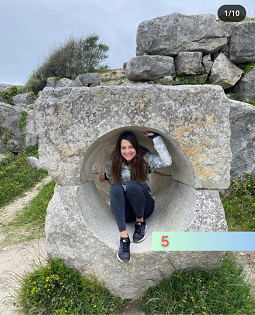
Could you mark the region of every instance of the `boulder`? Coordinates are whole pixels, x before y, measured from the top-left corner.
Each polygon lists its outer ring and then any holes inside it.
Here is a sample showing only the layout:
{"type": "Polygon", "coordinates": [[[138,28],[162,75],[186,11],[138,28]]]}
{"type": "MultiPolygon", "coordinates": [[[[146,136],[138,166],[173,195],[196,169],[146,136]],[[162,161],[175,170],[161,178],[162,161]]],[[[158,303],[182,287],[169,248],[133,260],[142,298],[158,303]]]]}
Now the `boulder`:
{"type": "Polygon", "coordinates": [[[231,62],[236,63],[244,63],[249,61],[254,62],[255,62],[255,21],[243,21],[236,24],[232,31],[232,33],[229,45],[229,58],[231,62]]]}
{"type": "Polygon", "coordinates": [[[247,173],[251,173],[253,178],[255,178],[255,149],[254,151],[255,143],[255,106],[243,102],[233,101],[232,100],[230,108],[230,115],[231,137],[231,149],[232,153],[231,172],[231,176],[234,181],[237,175],[241,175],[242,177],[247,173]]]}
{"type": "Polygon", "coordinates": [[[38,159],[34,157],[28,157],[29,162],[31,166],[36,168],[37,169],[42,169],[41,165],[40,164],[38,159]]]}
{"type": "Polygon", "coordinates": [[[34,123],[34,111],[29,111],[26,119],[26,123],[23,131],[25,135],[24,139],[21,138],[20,129],[19,125],[22,115],[22,111],[20,108],[16,108],[16,106],[9,105],[4,103],[0,103],[0,126],[1,130],[0,145],[0,151],[4,151],[19,152],[23,151],[26,147],[31,146],[38,144],[38,139],[34,123]]]}
{"type": "Polygon", "coordinates": [[[255,67],[253,67],[253,69],[241,77],[241,78],[237,83],[233,89],[233,93],[237,94],[236,95],[236,99],[240,101],[244,101],[244,100],[248,102],[250,101],[254,101],[255,99],[255,67]]]}
{"type": "Polygon", "coordinates": [[[51,77],[47,78],[47,83],[46,87],[55,87],[56,85],[55,78],[54,77],[51,77]]]}
{"type": "Polygon", "coordinates": [[[10,90],[13,85],[0,83],[0,91],[6,90],[10,90]]]}
{"type": "Polygon", "coordinates": [[[67,78],[63,78],[61,79],[57,82],[56,87],[65,87],[69,85],[69,84],[73,81],[67,78]]]}
{"type": "Polygon", "coordinates": [[[171,84],[174,80],[175,79],[171,76],[164,76],[160,81],[161,84],[163,85],[167,85],[171,84]]]}
{"type": "Polygon", "coordinates": [[[97,73],[84,73],[86,74],[82,74],[78,75],[76,79],[77,79],[81,82],[83,86],[91,86],[92,84],[99,85],[101,81],[101,78],[99,74],[97,73]]]}
{"type": "Polygon", "coordinates": [[[209,78],[209,82],[212,84],[216,84],[222,86],[223,89],[226,89],[235,85],[238,80],[239,80],[243,72],[242,70],[238,68],[235,64],[231,63],[227,57],[222,53],[220,53],[218,57],[215,60],[212,66],[211,70],[211,74],[209,78]]]}
{"type": "Polygon", "coordinates": [[[195,75],[199,72],[200,72],[204,69],[202,65],[202,52],[180,52],[176,58],[175,59],[175,66],[177,75],[184,75],[186,74],[191,75],[195,75]]]}
{"type": "MultiPolygon", "coordinates": [[[[153,231],[227,231],[226,221],[218,190],[229,187],[231,160],[229,110],[231,101],[225,95],[221,87],[212,85],[186,86],[141,85],[141,84],[126,86],[100,86],[93,88],[44,88],[36,102],[35,111],[36,126],[39,137],[39,161],[57,183],[53,197],[48,206],[45,226],[47,242],[47,251],[53,258],[61,257],[67,266],[88,273],[92,273],[105,282],[107,288],[115,295],[133,299],[143,295],[146,289],[162,278],[162,274],[169,277],[176,269],[199,268],[205,269],[220,267],[225,252],[152,252],[151,245],[153,231]],[[119,244],[119,232],[109,205],[109,187],[101,186],[99,191],[95,173],[103,169],[109,153],[119,135],[126,130],[134,131],[140,144],[155,153],[151,140],[140,133],[145,130],[150,130],[160,133],[172,157],[173,163],[170,167],[153,170],[152,177],[152,185],[156,200],[155,213],[148,220],[147,236],[142,246],[131,246],[131,264],[121,264],[116,257],[119,244]]],[[[127,229],[130,235],[133,231],[133,224],[128,224],[127,229]]]]}
{"type": "Polygon", "coordinates": [[[12,97],[13,101],[15,105],[23,104],[28,105],[32,104],[36,101],[28,94],[30,93],[25,93],[21,94],[17,94],[17,95],[12,97]]]}
{"type": "Polygon", "coordinates": [[[209,74],[211,70],[213,63],[211,60],[211,56],[209,53],[207,56],[206,54],[203,58],[203,64],[205,68],[206,73],[209,74]]]}
{"type": "Polygon", "coordinates": [[[174,61],[173,57],[163,56],[150,56],[144,55],[146,56],[140,56],[132,58],[127,64],[125,73],[127,78],[132,81],[149,80],[156,80],[156,79],[175,74],[174,61]]]}
{"type": "Polygon", "coordinates": [[[161,55],[174,56],[183,51],[200,51],[204,53],[214,53],[227,43],[227,39],[224,35],[224,31],[221,25],[217,23],[213,14],[195,15],[191,15],[189,16],[178,13],[174,13],[169,15],[155,18],[155,19],[145,21],[139,24],[137,31],[136,44],[137,44],[136,53],[137,57],[146,53],[153,55],[161,55]]]}

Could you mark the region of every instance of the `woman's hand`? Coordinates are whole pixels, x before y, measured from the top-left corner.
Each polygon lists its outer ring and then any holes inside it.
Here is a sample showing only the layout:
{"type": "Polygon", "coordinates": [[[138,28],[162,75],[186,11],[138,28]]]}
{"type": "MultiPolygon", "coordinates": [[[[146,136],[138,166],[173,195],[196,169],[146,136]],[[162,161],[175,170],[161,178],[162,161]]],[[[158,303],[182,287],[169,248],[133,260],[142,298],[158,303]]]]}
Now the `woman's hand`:
{"type": "Polygon", "coordinates": [[[153,134],[155,133],[146,131],[141,133],[143,134],[143,135],[147,137],[155,135],[153,134]]]}
{"type": "Polygon", "coordinates": [[[104,172],[100,172],[97,177],[98,180],[101,181],[107,181],[107,179],[105,177],[105,173],[104,172]]]}

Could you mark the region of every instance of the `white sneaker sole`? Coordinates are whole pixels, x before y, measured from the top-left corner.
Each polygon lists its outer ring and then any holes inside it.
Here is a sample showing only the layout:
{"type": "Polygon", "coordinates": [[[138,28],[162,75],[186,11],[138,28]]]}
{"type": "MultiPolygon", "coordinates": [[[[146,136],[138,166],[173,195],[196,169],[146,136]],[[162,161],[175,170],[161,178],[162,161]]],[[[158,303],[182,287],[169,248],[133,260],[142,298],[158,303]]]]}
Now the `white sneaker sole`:
{"type": "Polygon", "coordinates": [[[124,263],[130,263],[131,262],[131,258],[130,256],[130,260],[127,262],[122,261],[119,257],[117,252],[117,257],[119,260],[120,261],[124,263]]]}
{"type": "MultiPolygon", "coordinates": [[[[141,240],[137,241],[134,241],[133,239],[133,243],[139,243],[143,241],[144,239],[145,241],[146,235],[144,235],[144,236],[141,240]]],[[[147,231],[147,225],[146,223],[145,232],[147,231]]]]}

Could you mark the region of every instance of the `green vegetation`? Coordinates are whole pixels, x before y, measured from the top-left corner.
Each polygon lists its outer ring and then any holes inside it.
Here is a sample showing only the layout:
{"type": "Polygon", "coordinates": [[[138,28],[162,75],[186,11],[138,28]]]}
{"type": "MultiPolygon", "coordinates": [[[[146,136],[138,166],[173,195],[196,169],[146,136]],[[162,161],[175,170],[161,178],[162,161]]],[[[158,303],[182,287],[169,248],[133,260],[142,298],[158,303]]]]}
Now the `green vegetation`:
{"type": "Polygon", "coordinates": [[[148,289],[142,301],[142,309],[148,314],[225,314],[255,314],[255,303],[250,294],[250,286],[245,283],[242,273],[242,268],[235,266],[233,257],[228,256],[224,259],[222,267],[215,270],[211,270],[183,272],[177,271],[168,279],[164,279],[155,287],[148,289]]]}
{"type": "Polygon", "coordinates": [[[254,66],[254,62],[248,62],[246,63],[238,64],[237,66],[242,70],[244,71],[243,75],[245,75],[250,71],[252,70],[254,66]]]}
{"type": "Polygon", "coordinates": [[[248,103],[255,106],[255,100],[251,101],[248,102],[248,103]]]}
{"type": "Polygon", "coordinates": [[[19,90],[17,86],[13,86],[8,90],[6,90],[0,91],[0,102],[3,102],[11,105],[15,105],[14,104],[12,97],[18,95],[16,94],[22,93],[22,91],[20,88],[19,90]]]}
{"type": "Polygon", "coordinates": [[[22,196],[24,192],[28,189],[32,187],[43,178],[47,176],[47,172],[43,170],[38,170],[30,165],[28,161],[27,157],[37,149],[28,148],[24,152],[17,155],[10,152],[3,153],[7,156],[0,163],[0,207],[1,207],[9,203],[19,196],[22,196]]]}
{"type": "Polygon", "coordinates": [[[100,62],[107,58],[106,52],[109,50],[109,47],[101,42],[98,42],[99,36],[95,34],[91,34],[85,38],[75,38],[71,37],[68,41],[53,50],[50,55],[38,69],[34,71],[26,83],[26,87],[27,91],[31,91],[36,94],[46,86],[47,78],[51,77],[75,79],[77,75],[88,72],[95,71],[97,68],[104,69],[108,67],[99,67],[100,62]]]}
{"type": "Polygon", "coordinates": [[[2,134],[1,138],[3,142],[4,146],[4,148],[5,152],[8,148],[9,147],[12,133],[12,129],[11,127],[7,129],[5,135],[3,139],[3,130],[1,127],[1,136],[2,134]]]}
{"type": "Polygon", "coordinates": [[[231,185],[229,190],[226,194],[221,194],[221,198],[225,212],[226,218],[228,225],[229,231],[246,231],[255,232],[255,179],[251,177],[251,174],[246,174],[243,178],[239,175],[235,181],[231,180],[231,185]]]}
{"type": "Polygon", "coordinates": [[[122,299],[111,296],[108,290],[93,276],[84,277],[76,269],[69,269],[65,267],[61,259],[54,260],[49,258],[46,266],[42,266],[21,279],[21,289],[18,293],[18,298],[23,314],[35,315],[62,314],[74,315],[81,314],[111,314],[116,313],[122,303],[122,299]]]}
{"type": "Polygon", "coordinates": [[[202,84],[200,77],[196,77],[195,75],[193,76],[183,75],[181,76],[176,76],[176,78],[180,81],[172,81],[171,84],[174,85],[194,85],[198,84],[198,85],[202,84]]]}
{"type": "Polygon", "coordinates": [[[21,142],[23,143],[25,138],[25,134],[24,130],[25,126],[26,126],[28,113],[24,110],[22,110],[21,113],[21,117],[19,121],[19,125],[20,137],[21,142]]]}
{"type": "Polygon", "coordinates": [[[236,94],[231,92],[227,95],[229,99],[236,100],[236,94]]]}

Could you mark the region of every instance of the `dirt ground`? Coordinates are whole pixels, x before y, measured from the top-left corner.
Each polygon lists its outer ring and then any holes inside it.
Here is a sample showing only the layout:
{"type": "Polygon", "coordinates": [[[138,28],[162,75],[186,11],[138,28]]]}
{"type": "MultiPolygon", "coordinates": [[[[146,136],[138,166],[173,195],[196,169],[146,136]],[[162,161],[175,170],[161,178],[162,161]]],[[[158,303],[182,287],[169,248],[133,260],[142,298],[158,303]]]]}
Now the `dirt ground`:
{"type": "MultiPolygon", "coordinates": [[[[33,268],[39,261],[44,262],[46,257],[46,242],[45,238],[42,238],[31,241],[22,243],[17,245],[13,245],[0,249],[0,314],[5,315],[15,315],[20,314],[18,306],[15,297],[15,290],[19,285],[17,278],[34,269],[33,268]],[[15,274],[15,280],[13,277],[15,274]]],[[[0,222],[4,222],[8,223],[16,212],[21,210],[39,191],[40,187],[50,181],[50,177],[47,177],[34,188],[27,192],[26,196],[18,199],[0,211],[0,222]]],[[[255,252],[237,252],[237,262],[242,265],[245,273],[247,282],[251,284],[254,297],[255,295],[255,269],[254,265],[255,259],[255,252]]],[[[139,308],[140,301],[138,299],[131,301],[126,301],[121,309],[120,314],[127,314],[145,315],[139,308]]],[[[0,228],[0,244],[4,236],[0,228]]]]}

